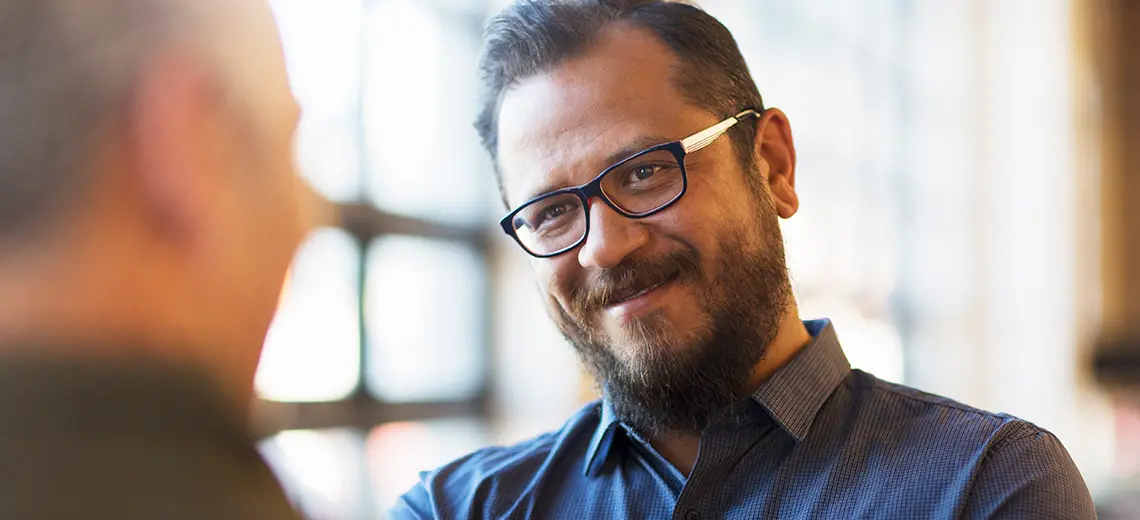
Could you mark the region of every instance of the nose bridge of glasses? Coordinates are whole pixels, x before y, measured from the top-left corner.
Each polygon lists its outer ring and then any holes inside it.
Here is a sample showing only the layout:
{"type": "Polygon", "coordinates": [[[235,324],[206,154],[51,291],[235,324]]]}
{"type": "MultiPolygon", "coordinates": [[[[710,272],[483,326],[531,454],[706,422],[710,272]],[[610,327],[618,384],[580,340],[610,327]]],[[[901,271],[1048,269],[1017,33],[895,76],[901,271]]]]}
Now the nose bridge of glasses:
{"type": "Polygon", "coordinates": [[[602,178],[605,176],[600,176],[583,187],[579,191],[579,195],[584,201],[585,217],[587,220],[587,230],[594,228],[594,222],[589,222],[593,217],[594,206],[599,206],[609,210],[617,216],[628,218],[630,217],[604,192],[602,185],[602,178]]]}
{"type": "Polygon", "coordinates": [[[582,201],[582,210],[583,216],[586,221],[585,233],[590,233],[595,229],[600,227],[601,222],[595,219],[600,217],[595,217],[596,211],[604,211],[608,210],[616,216],[622,216],[617,208],[614,208],[612,202],[608,200],[601,188],[599,178],[580,188],[575,191],[582,201]]]}
{"type": "Polygon", "coordinates": [[[579,196],[586,201],[587,208],[595,198],[605,198],[602,188],[602,182],[608,171],[598,175],[592,180],[578,189],[579,196]]]}

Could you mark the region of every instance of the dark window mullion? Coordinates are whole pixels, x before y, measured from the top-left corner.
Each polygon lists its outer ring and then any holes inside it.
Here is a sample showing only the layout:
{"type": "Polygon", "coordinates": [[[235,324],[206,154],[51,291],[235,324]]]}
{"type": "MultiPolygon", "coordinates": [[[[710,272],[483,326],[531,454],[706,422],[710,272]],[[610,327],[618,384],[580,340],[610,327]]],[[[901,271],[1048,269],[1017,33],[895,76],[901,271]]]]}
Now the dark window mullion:
{"type": "MultiPolygon", "coordinates": [[[[357,114],[356,135],[360,183],[358,194],[359,200],[367,200],[370,191],[372,167],[371,155],[367,145],[366,132],[365,97],[368,90],[367,77],[369,29],[368,14],[372,0],[359,0],[361,4],[359,23],[357,95],[357,114]]],[[[361,254],[357,281],[358,295],[359,359],[358,382],[350,399],[358,402],[371,400],[368,390],[369,343],[368,328],[366,322],[366,287],[368,276],[367,249],[374,238],[371,231],[365,235],[359,227],[352,227],[351,219],[344,219],[350,213],[342,206],[342,224],[355,239],[361,254]]]]}

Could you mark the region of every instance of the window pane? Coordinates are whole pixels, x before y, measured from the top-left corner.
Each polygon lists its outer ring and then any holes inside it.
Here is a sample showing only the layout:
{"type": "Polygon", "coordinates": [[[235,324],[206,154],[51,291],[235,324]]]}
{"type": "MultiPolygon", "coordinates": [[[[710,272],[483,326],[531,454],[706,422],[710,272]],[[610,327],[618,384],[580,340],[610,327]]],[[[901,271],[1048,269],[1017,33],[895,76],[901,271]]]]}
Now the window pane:
{"type": "Polygon", "coordinates": [[[367,455],[376,509],[381,512],[390,509],[399,497],[417,483],[419,472],[435,468],[482,447],[492,442],[491,436],[482,423],[471,419],[448,419],[413,423],[393,423],[377,427],[367,438],[367,455]]]}
{"type": "Polygon", "coordinates": [[[281,483],[291,501],[306,517],[314,519],[352,519],[375,518],[368,495],[370,486],[365,459],[365,438],[360,432],[344,429],[327,430],[300,430],[284,431],[262,442],[259,448],[281,483]]]}
{"type": "Polygon", "coordinates": [[[369,389],[383,399],[393,401],[455,400],[472,396],[478,391],[483,377],[483,345],[484,271],[478,254],[469,247],[456,243],[408,237],[388,237],[376,241],[369,252],[366,294],[366,321],[369,351],[367,368],[369,389]]]}
{"type": "Polygon", "coordinates": [[[478,25],[464,17],[434,9],[420,0],[380,0],[370,4],[367,16],[364,92],[365,136],[369,161],[369,195],[376,204],[392,212],[451,222],[470,222],[482,217],[487,208],[493,178],[471,126],[476,110],[477,87],[475,82],[479,43],[478,25]]]}
{"type": "Polygon", "coordinates": [[[341,201],[358,198],[360,189],[359,110],[361,0],[273,0],[272,4],[279,24],[293,91],[304,112],[297,136],[297,159],[300,170],[322,194],[331,199],[341,201]]]}
{"type": "Polygon", "coordinates": [[[301,248],[293,264],[276,318],[270,329],[256,380],[257,391],[266,399],[286,401],[318,401],[339,399],[347,395],[356,387],[359,377],[359,300],[358,279],[360,251],[351,238],[343,231],[327,229],[315,232],[301,248]]]}

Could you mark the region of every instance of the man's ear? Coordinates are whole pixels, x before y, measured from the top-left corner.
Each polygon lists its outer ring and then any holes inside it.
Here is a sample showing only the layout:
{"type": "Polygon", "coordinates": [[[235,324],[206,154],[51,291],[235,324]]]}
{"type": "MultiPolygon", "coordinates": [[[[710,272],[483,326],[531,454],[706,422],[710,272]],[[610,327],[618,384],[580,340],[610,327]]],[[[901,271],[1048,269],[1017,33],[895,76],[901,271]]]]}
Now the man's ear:
{"type": "Polygon", "coordinates": [[[224,170],[222,162],[228,145],[219,125],[222,110],[221,99],[203,62],[181,53],[169,53],[151,62],[146,68],[135,90],[128,112],[128,137],[126,150],[131,158],[133,181],[139,188],[141,206],[161,233],[174,235],[182,239],[192,239],[202,222],[207,218],[215,196],[220,190],[224,170]]]}
{"type": "Polygon", "coordinates": [[[773,203],[780,217],[789,218],[797,212],[799,206],[798,197],[795,191],[795,177],[796,155],[790,124],[785,114],[777,108],[768,108],[757,123],[757,129],[754,154],[758,161],[762,176],[768,184],[773,203]]]}

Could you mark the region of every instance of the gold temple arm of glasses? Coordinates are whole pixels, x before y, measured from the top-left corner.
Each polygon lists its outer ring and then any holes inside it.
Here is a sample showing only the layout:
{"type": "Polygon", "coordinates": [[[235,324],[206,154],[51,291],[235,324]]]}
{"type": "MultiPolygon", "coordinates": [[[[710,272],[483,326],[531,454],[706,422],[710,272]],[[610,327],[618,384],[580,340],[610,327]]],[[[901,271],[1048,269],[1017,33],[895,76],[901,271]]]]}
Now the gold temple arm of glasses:
{"type": "Polygon", "coordinates": [[[720,122],[715,125],[682,140],[681,143],[686,153],[691,153],[701,149],[707,146],[746,116],[760,116],[756,111],[750,109],[741,112],[720,122]]]}

